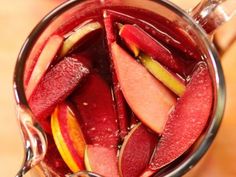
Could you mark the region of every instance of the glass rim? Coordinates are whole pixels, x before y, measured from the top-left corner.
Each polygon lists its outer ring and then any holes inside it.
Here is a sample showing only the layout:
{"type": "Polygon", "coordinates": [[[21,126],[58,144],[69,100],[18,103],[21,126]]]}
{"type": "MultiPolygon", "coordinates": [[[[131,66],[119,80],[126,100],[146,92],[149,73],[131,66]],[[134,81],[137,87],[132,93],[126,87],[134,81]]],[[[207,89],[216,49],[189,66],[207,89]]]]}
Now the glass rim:
{"type": "MultiPolygon", "coordinates": [[[[150,0],[152,1],[161,4],[175,13],[179,16],[185,18],[183,19],[195,29],[198,33],[199,38],[202,40],[209,54],[210,58],[214,71],[214,76],[216,80],[216,103],[215,108],[213,113],[212,121],[205,135],[197,149],[180,165],[173,170],[165,176],[180,176],[184,174],[192,168],[201,158],[206,152],[212,143],[217,133],[221,123],[223,116],[226,98],[225,89],[225,81],[222,68],[219,57],[217,51],[214,46],[209,40],[207,35],[203,28],[193,19],[191,17],[188,13],[179,7],[175,4],[166,0],[150,0]]],[[[34,28],[25,41],[18,55],[17,60],[15,65],[13,81],[13,86],[15,98],[17,105],[23,105],[31,111],[28,104],[25,94],[23,81],[24,71],[26,61],[31,51],[37,40],[51,22],[58,16],[70,9],[87,0],[70,0],[61,4],[53,10],[46,15],[34,28]]]]}

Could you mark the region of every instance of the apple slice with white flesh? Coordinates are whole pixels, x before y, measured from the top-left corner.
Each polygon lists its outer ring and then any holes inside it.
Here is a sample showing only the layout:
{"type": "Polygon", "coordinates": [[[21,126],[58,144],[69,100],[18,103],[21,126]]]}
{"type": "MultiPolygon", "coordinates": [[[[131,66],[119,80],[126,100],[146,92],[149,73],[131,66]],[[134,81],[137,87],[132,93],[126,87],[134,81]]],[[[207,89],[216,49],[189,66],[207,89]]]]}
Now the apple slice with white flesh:
{"type": "Polygon", "coordinates": [[[29,80],[28,84],[26,88],[26,96],[28,100],[30,96],[38,83],[47,70],[51,63],[55,57],[63,42],[64,38],[60,36],[56,35],[54,35],[49,38],[40,55],[34,68],[29,80]]]}
{"type": "Polygon", "coordinates": [[[84,159],[85,161],[86,170],[94,172],[105,177],[119,177],[118,168],[118,162],[117,153],[115,149],[113,148],[109,148],[97,145],[87,145],[86,147],[84,159]]]}
{"type": "Polygon", "coordinates": [[[91,22],[77,29],[64,41],[60,54],[61,57],[65,56],[70,50],[86,36],[91,33],[102,28],[101,24],[98,22],[91,22]]]}
{"type": "MultiPolygon", "coordinates": [[[[155,60],[151,57],[149,55],[145,54],[142,52],[136,47],[137,45],[135,44],[127,38],[125,41],[126,46],[129,48],[136,58],[137,56],[141,62],[148,70],[150,72],[167,87],[177,95],[180,96],[182,96],[186,89],[186,87],[184,83],[170,72],[156,60],[155,60]]],[[[123,29],[122,26],[121,29],[122,30],[123,29]]]]}
{"type": "Polygon", "coordinates": [[[54,112],[51,117],[51,125],[53,137],[58,150],[60,153],[64,161],[70,169],[71,171],[76,172],[85,168],[84,163],[84,158],[85,146],[86,146],[84,137],[83,136],[80,126],[76,119],[75,115],[66,103],[60,103],[56,108],[54,112]]]}
{"type": "Polygon", "coordinates": [[[149,73],[145,67],[144,67],[133,58],[123,49],[115,42],[112,45],[112,59],[114,63],[115,70],[123,93],[126,100],[132,110],[137,116],[140,120],[155,132],[162,133],[170,111],[175,104],[176,103],[176,99],[174,95],[160,82],[149,73]]]}

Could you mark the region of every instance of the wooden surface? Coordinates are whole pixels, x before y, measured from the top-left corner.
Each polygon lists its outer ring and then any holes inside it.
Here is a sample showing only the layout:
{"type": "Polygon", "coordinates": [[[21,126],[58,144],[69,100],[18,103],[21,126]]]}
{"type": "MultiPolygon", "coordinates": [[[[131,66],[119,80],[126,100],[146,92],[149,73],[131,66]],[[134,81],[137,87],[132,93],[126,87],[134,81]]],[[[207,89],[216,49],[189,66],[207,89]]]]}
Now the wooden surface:
{"type": "MultiPolygon", "coordinates": [[[[31,30],[43,16],[60,2],[59,0],[10,0],[6,1],[2,0],[0,2],[0,67],[0,129],[0,176],[5,177],[10,177],[15,175],[23,159],[23,148],[20,133],[17,124],[14,107],[14,101],[12,87],[12,80],[15,61],[18,53],[22,44],[31,30]]],[[[236,20],[235,20],[221,28],[216,38],[217,43],[224,53],[222,59],[222,63],[226,77],[227,89],[227,101],[226,110],[222,126],[213,145],[208,153],[192,171],[185,176],[187,177],[232,177],[236,176],[236,170],[235,166],[236,156],[236,135],[235,131],[236,127],[236,68],[236,41],[234,40],[236,32],[235,31],[236,20]]],[[[173,0],[174,2],[187,9],[197,2],[197,0],[189,1],[186,5],[186,1],[177,0],[173,0]]]]}

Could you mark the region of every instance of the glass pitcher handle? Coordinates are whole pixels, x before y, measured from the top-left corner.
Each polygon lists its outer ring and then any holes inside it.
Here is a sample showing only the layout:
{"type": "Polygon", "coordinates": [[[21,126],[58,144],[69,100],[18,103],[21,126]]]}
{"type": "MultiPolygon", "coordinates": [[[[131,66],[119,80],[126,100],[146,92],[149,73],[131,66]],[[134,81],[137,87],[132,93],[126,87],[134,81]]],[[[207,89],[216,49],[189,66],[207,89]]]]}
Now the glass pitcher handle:
{"type": "Polygon", "coordinates": [[[194,8],[189,13],[195,20],[198,23],[203,27],[208,34],[213,35],[216,29],[225,22],[229,20],[235,15],[236,15],[236,0],[201,0],[201,2],[194,8]]]}
{"type": "Polygon", "coordinates": [[[47,141],[46,137],[40,126],[35,122],[34,122],[32,118],[33,116],[27,107],[21,105],[17,105],[17,116],[19,120],[20,125],[23,136],[25,148],[25,156],[24,161],[21,168],[18,172],[16,176],[17,177],[21,177],[25,174],[33,167],[41,161],[44,157],[46,153],[47,141]]]}

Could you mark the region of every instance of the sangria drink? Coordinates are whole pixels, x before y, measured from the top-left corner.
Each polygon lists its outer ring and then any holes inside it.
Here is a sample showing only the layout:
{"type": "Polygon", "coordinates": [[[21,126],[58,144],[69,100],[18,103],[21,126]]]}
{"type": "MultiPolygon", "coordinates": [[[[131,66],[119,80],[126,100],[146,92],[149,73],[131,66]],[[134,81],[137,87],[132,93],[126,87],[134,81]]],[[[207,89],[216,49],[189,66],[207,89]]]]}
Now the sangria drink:
{"type": "Polygon", "coordinates": [[[27,101],[34,116],[34,120],[39,123],[46,134],[48,143],[46,155],[41,165],[47,169],[47,174],[54,176],[63,176],[85,170],[107,177],[133,177],[158,175],[163,169],[178,164],[181,158],[185,158],[194,147],[211,120],[215,99],[214,75],[209,68],[209,59],[191,33],[190,29],[184,28],[180,21],[168,19],[164,15],[158,14],[141,7],[134,7],[127,5],[113,5],[105,4],[91,8],[91,4],[88,2],[83,5],[87,10],[75,12],[72,17],[69,13],[67,19],[46,38],[40,44],[31,54],[25,66],[23,82],[27,101]]]}

